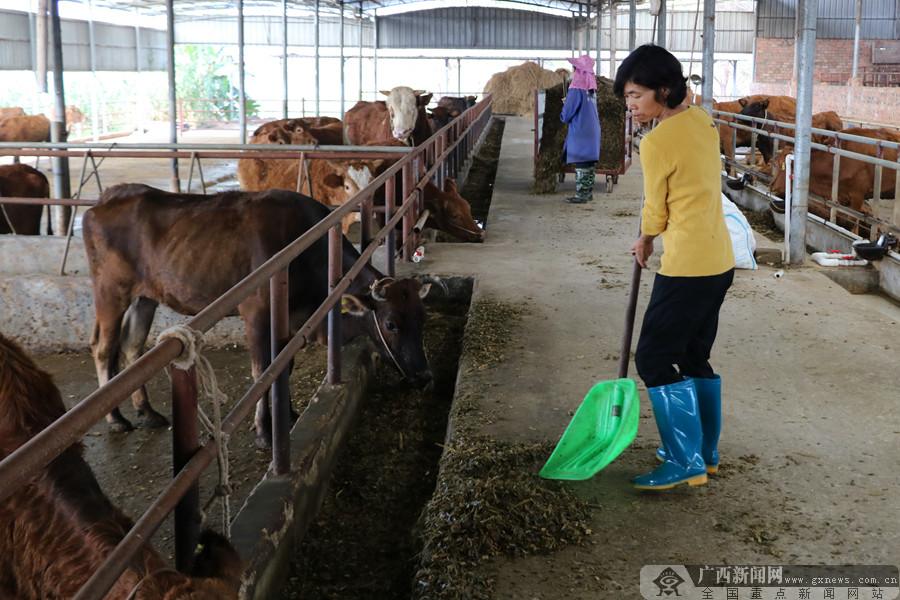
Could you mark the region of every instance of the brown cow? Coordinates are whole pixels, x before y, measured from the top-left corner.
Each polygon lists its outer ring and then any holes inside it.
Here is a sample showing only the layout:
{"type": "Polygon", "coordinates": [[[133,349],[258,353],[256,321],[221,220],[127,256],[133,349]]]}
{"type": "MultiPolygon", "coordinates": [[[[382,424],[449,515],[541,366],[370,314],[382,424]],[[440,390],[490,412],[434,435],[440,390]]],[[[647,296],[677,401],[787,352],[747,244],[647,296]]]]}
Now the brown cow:
{"type": "Polygon", "coordinates": [[[424,207],[429,210],[429,218],[426,226],[445,232],[464,241],[479,243],[484,241],[484,232],[480,229],[472,216],[470,203],[460,195],[455,180],[446,179],[444,192],[431,182],[427,183],[424,189],[424,207]]]}
{"type": "Polygon", "coordinates": [[[274,143],[304,145],[343,145],[343,125],[340,119],[329,117],[303,117],[305,118],[283,119],[264,123],[253,132],[250,143],[274,143]]]}
{"type": "MultiPolygon", "coordinates": [[[[15,197],[50,198],[50,190],[47,178],[39,171],[29,166],[22,164],[0,166],[0,196],[15,197]]],[[[0,204],[0,234],[11,233],[21,235],[38,235],[40,231],[40,223],[43,210],[43,205],[0,204]]]]}
{"type": "Polygon", "coordinates": [[[26,115],[25,111],[20,107],[0,107],[0,120],[11,117],[17,117],[26,115]]]}
{"type": "MultiPolygon", "coordinates": [[[[841,157],[837,202],[865,214],[871,214],[871,208],[865,203],[865,199],[872,198],[874,193],[875,166],[858,160],[841,157]]],[[[825,199],[831,200],[833,161],[833,155],[823,151],[811,149],[809,192],[825,199]]],[[[785,157],[793,148],[784,148],[772,163],[770,191],[783,198],[785,193],[785,176],[784,169],[785,157]]],[[[886,129],[849,128],[841,131],[843,133],[895,142],[900,142],[900,133],[886,129]]],[[[881,198],[892,198],[894,194],[896,175],[896,171],[892,169],[882,169],[881,198]]],[[[845,150],[874,157],[876,153],[875,146],[849,141],[840,141],[840,147],[845,150]]],[[[882,155],[885,160],[897,162],[897,151],[893,149],[884,149],[882,155]]]]}
{"type": "MultiPolygon", "coordinates": [[[[329,209],[309,197],[279,189],[260,193],[230,192],[213,195],[172,194],[143,185],[123,184],[106,189],[97,204],[84,214],[83,235],[93,284],[96,319],[91,346],[100,385],[117,375],[120,353],[128,364],[140,357],[159,302],[186,316],[196,314],[329,214],[329,209]]],[[[413,385],[424,385],[432,378],[422,341],[425,312],[421,301],[431,286],[414,279],[389,279],[367,263],[345,293],[341,331],[344,341],[366,334],[386,362],[395,366],[413,385]]],[[[289,269],[289,303],[292,330],[298,328],[328,296],[328,238],[323,236],[292,262],[289,269]]],[[[268,284],[238,305],[237,311],[244,320],[253,374],[256,379],[268,364],[270,344],[268,284]]],[[[262,447],[271,446],[271,418],[265,397],[257,405],[256,422],[257,444],[262,447]]],[[[151,407],[145,388],[133,395],[134,405],[149,425],[162,425],[166,420],[151,407]]],[[[360,256],[351,243],[344,237],[342,270],[346,273],[360,256]]],[[[127,430],[132,427],[117,408],[106,418],[114,430],[127,430]]]]}
{"type": "Polygon", "coordinates": [[[389,92],[381,92],[387,96],[387,100],[372,102],[360,101],[345,113],[345,137],[350,145],[364,145],[394,139],[404,142],[411,141],[411,145],[419,145],[432,135],[425,109],[432,97],[432,93],[426,94],[401,86],[393,89],[389,92]]]}
{"type": "MultiPolygon", "coordinates": [[[[263,159],[247,158],[238,161],[238,178],[243,191],[262,191],[274,189],[297,190],[299,185],[301,190],[327,206],[340,206],[369,184],[376,169],[380,168],[382,161],[341,161],[325,159],[309,159],[308,172],[298,179],[300,168],[300,159],[263,159]]],[[[285,120],[265,124],[256,130],[250,141],[251,144],[267,144],[302,145],[315,143],[311,129],[296,120],[285,120]]],[[[345,235],[353,222],[359,219],[355,212],[344,217],[342,226],[345,235]]],[[[316,129],[335,129],[332,123],[316,129]]]]}
{"type": "MultiPolygon", "coordinates": [[[[796,119],[795,109],[790,109],[783,113],[771,108],[773,102],[769,97],[760,101],[749,103],[741,110],[741,114],[754,117],[789,123],[795,123],[796,119]]],[[[843,129],[843,123],[839,115],[833,111],[824,111],[813,115],[811,119],[811,125],[815,128],[833,131],[839,131],[843,129]]],[[[763,130],[777,133],[781,135],[793,137],[795,133],[794,129],[784,127],[768,126],[761,126],[763,130]]],[[[834,139],[829,136],[814,133],[811,138],[813,142],[825,144],[834,139]]],[[[767,163],[771,156],[772,144],[770,139],[766,143],[769,153],[767,163]]],[[[775,97],[782,100],[778,103],[784,107],[783,97],[775,97]]]]}
{"type": "MultiPolygon", "coordinates": [[[[82,443],[77,442],[64,451],[33,479],[0,504],[0,597],[21,600],[57,598],[72,598],[134,525],[104,494],[84,458],[82,443]]],[[[242,569],[238,555],[224,537],[207,530],[201,536],[202,551],[195,559],[192,577],[172,570],[148,544],[143,545],[105,598],[109,599],[168,600],[185,599],[200,600],[237,599],[242,569]]],[[[37,367],[16,344],[0,335],[0,459],[5,458],[65,413],[59,391],[48,374],[37,367]]]]}
{"type": "Polygon", "coordinates": [[[31,115],[27,116],[10,117],[0,121],[0,141],[5,142],[44,142],[49,141],[50,135],[50,121],[45,115],[31,115]]]}

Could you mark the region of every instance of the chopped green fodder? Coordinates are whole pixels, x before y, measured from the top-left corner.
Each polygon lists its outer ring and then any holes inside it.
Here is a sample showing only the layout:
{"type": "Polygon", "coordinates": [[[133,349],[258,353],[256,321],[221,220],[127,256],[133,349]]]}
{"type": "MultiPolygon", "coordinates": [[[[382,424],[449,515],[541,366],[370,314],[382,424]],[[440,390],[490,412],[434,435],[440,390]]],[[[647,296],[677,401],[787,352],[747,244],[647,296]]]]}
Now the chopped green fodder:
{"type": "MultiPolygon", "coordinates": [[[[564,165],[563,149],[567,128],[560,120],[565,87],[561,84],[546,90],[545,108],[539,154],[534,170],[534,193],[552,193],[556,191],[558,183],[558,177],[564,165]]],[[[603,77],[597,77],[597,86],[596,98],[601,127],[601,148],[598,169],[618,171],[623,164],[625,148],[625,102],[613,94],[613,81],[603,77]]]]}
{"type": "Polygon", "coordinates": [[[590,533],[588,506],[560,483],[540,480],[536,472],[553,448],[551,443],[510,444],[479,436],[474,438],[460,437],[444,450],[437,487],[423,514],[421,525],[423,546],[419,569],[415,577],[413,597],[423,599],[486,599],[491,597],[492,584],[478,567],[491,557],[504,556],[512,557],[553,552],[569,544],[582,542],[590,533]]]}

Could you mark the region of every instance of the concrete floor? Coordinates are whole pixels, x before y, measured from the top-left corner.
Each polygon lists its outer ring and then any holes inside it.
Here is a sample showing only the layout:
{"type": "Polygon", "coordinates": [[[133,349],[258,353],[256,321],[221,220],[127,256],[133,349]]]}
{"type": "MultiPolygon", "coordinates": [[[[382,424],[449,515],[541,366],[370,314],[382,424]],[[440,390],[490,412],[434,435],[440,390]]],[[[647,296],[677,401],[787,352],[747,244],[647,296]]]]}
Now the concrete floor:
{"type": "MultiPolygon", "coordinates": [[[[639,435],[632,447],[593,480],[569,485],[594,506],[591,543],[547,556],[495,561],[488,568],[497,581],[497,598],[639,598],[639,572],[644,564],[839,564],[843,563],[900,564],[900,536],[896,523],[900,482],[895,475],[900,436],[897,363],[900,308],[877,296],[853,296],[812,267],[793,268],[778,280],[770,266],[755,271],[739,271],[722,311],[718,340],[712,360],[724,381],[724,428],[721,441],[722,471],[704,487],[653,495],[633,492],[628,479],[653,467],[658,436],[644,392],[639,435]]],[[[615,377],[631,268],[630,246],[638,230],[642,180],[637,161],[610,195],[596,191],[594,203],[572,206],[561,200],[573,190],[571,176],[556,195],[531,195],[532,131],[528,119],[508,118],[484,245],[432,244],[418,267],[433,273],[476,275],[475,297],[519,304],[527,309],[503,363],[479,374],[477,383],[461,377],[458,390],[475,384],[491,391],[480,407],[489,415],[483,430],[505,441],[556,440],[593,382],[615,377]]],[[[637,329],[649,295],[652,273],[642,274],[637,329]]],[[[656,256],[650,270],[659,268],[656,256]]]]}

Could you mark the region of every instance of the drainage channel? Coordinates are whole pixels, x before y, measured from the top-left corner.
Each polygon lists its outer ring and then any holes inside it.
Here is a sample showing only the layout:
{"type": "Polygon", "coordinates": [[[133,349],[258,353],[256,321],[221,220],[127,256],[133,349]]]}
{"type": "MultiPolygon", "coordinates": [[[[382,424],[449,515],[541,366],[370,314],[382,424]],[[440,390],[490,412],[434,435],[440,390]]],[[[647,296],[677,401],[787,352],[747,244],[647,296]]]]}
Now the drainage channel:
{"type": "Polygon", "coordinates": [[[505,122],[503,118],[493,117],[487,134],[473,157],[466,181],[461,191],[461,195],[469,201],[474,219],[485,227],[487,226],[487,219],[492,197],[494,182],[498,166],[505,122]]]}
{"type": "Polygon", "coordinates": [[[427,302],[428,317],[425,332],[425,344],[434,377],[433,388],[424,390],[410,389],[389,366],[382,364],[335,468],[321,510],[292,560],[291,573],[281,595],[285,599],[356,599],[361,598],[398,599],[411,597],[418,551],[415,532],[420,513],[433,493],[447,427],[448,413],[453,400],[462,340],[472,287],[471,280],[460,280],[465,285],[453,285],[450,290],[460,290],[449,297],[427,302]]]}

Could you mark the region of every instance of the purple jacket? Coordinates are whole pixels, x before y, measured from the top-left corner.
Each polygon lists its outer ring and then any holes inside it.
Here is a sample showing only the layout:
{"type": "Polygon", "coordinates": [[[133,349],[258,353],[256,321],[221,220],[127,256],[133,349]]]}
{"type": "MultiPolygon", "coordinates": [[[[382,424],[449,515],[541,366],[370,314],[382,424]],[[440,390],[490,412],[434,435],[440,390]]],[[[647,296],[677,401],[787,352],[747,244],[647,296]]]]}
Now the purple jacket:
{"type": "Polygon", "coordinates": [[[567,93],[560,119],[569,126],[564,146],[565,163],[595,162],[599,159],[600,147],[600,125],[595,99],[589,96],[587,90],[570,88],[567,93]]]}

